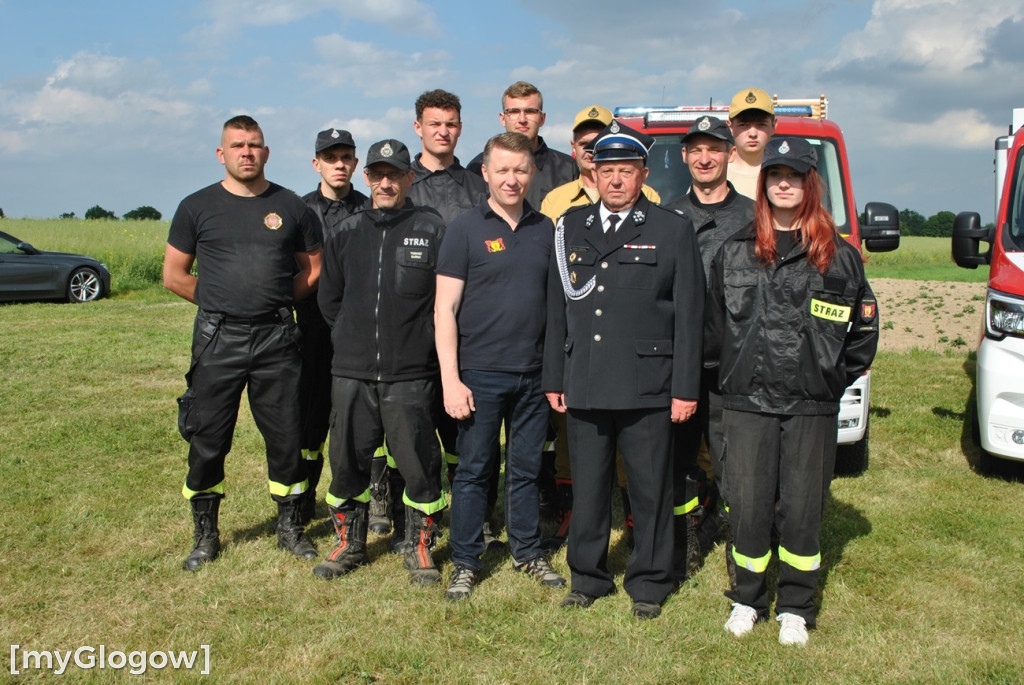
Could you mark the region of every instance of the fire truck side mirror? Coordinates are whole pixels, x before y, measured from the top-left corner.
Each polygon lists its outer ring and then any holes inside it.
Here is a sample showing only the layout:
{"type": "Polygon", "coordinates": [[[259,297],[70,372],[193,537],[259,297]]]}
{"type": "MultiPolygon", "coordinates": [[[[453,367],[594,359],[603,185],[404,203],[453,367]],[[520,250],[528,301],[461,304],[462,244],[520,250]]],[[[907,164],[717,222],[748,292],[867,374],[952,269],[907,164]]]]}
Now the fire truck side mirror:
{"type": "Polygon", "coordinates": [[[964,268],[974,269],[981,265],[989,264],[991,260],[991,244],[994,239],[993,230],[988,230],[981,227],[980,215],[976,212],[961,212],[955,217],[952,233],[952,257],[957,265],[964,268]],[[989,243],[989,248],[985,253],[980,253],[980,245],[982,241],[989,243]]]}
{"type": "Polygon", "coordinates": [[[879,202],[870,202],[865,205],[865,220],[861,228],[861,237],[867,250],[873,252],[883,252],[892,251],[898,248],[900,240],[899,212],[893,205],[879,202]]]}

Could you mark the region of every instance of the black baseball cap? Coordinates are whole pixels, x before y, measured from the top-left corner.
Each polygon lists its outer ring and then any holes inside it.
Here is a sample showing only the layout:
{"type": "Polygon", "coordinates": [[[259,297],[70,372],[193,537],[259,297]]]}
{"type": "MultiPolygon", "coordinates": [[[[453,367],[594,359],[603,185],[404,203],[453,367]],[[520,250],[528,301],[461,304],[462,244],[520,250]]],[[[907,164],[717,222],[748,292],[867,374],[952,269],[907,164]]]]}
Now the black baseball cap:
{"type": "Polygon", "coordinates": [[[331,128],[318,133],[315,145],[315,153],[317,154],[332,147],[341,146],[356,147],[355,143],[349,131],[331,128]]]}
{"type": "Polygon", "coordinates": [[[373,144],[369,149],[365,163],[364,168],[380,163],[385,163],[401,171],[409,171],[411,167],[411,160],[408,148],[400,141],[393,139],[386,139],[373,144]]]}
{"type": "Polygon", "coordinates": [[[806,173],[812,168],[816,169],[817,163],[817,154],[815,150],[807,140],[801,137],[781,136],[783,137],[773,137],[766,146],[761,165],[762,169],[772,166],[785,165],[800,173],[806,173]]]}
{"type": "Polygon", "coordinates": [[[686,134],[681,140],[685,144],[687,140],[698,135],[705,135],[725,141],[731,145],[735,144],[734,138],[730,128],[727,122],[709,115],[704,115],[697,119],[691,126],[686,134]]]}

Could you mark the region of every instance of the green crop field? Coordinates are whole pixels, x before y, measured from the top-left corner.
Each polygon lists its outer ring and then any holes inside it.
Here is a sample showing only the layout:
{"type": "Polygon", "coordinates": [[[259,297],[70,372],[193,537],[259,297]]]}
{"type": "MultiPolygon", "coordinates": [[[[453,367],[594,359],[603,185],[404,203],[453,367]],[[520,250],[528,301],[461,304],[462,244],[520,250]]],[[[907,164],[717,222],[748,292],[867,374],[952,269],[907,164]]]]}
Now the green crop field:
{"type": "MultiPolygon", "coordinates": [[[[874,366],[870,468],[863,475],[835,480],[824,523],[819,627],[804,651],[780,647],[774,622],[737,641],[721,629],[729,609],[721,546],[696,576],[671,597],[657,621],[636,622],[623,592],[578,612],[559,608],[564,591],[548,590],[512,571],[507,552],[488,552],[486,576],[468,603],[445,602],[442,588],[410,587],[400,557],[387,554],[387,538],[370,538],[371,565],[330,583],[312,576],[311,565],[276,549],[261,440],[244,405],[227,467],[228,496],[221,509],[222,558],[193,575],[179,568],[191,545],[191,518],[180,490],[186,469],[186,445],[177,434],[175,398],[183,390],[193,309],[151,282],[129,287],[115,282],[115,297],[87,305],[13,304],[0,306],[0,404],[4,409],[0,429],[0,548],[7,563],[0,606],[0,634],[22,650],[74,650],[84,645],[112,650],[195,650],[209,644],[211,675],[218,681],[317,682],[520,682],[671,683],[698,682],[1019,682],[1024,661],[1024,573],[1024,469],[1008,463],[994,475],[978,468],[980,455],[970,442],[966,418],[974,362],[968,354],[882,354],[874,366]]],[[[82,251],[112,260],[159,259],[167,224],[73,222],[71,226],[3,221],[0,227],[43,248],[82,251]],[[130,245],[116,235],[120,229],[137,230],[130,245]],[[85,243],[62,242],[63,230],[85,243]]],[[[322,501],[312,536],[323,554],[332,546],[322,501]]],[[[627,553],[616,529],[609,563],[620,580],[627,553]]],[[[149,668],[146,676],[199,681],[198,669],[185,673],[149,668]]],[[[126,669],[91,672],[84,678],[131,680],[126,669]]],[[[447,539],[442,537],[437,556],[446,575],[451,569],[447,539]]],[[[551,560],[557,571],[568,574],[564,550],[551,560]]]]}

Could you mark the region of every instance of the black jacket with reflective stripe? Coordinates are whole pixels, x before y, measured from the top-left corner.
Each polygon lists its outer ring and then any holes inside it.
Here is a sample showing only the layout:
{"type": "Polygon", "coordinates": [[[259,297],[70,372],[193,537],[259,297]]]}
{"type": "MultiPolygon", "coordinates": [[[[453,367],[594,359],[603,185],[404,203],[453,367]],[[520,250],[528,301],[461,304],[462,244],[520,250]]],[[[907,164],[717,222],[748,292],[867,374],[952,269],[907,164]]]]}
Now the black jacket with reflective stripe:
{"type": "Polygon", "coordinates": [[[807,262],[807,251],[798,244],[776,263],[766,267],[757,262],[753,223],[724,242],[711,264],[705,322],[705,354],[708,365],[718,365],[724,407],[733,410],[793,415],[819,415],[836,414],[844,389],[869,368],[876,351],[879,332],[877,303],[865,276],[860,252],[837,236],[837,252],[824,275],[807,262]]]}

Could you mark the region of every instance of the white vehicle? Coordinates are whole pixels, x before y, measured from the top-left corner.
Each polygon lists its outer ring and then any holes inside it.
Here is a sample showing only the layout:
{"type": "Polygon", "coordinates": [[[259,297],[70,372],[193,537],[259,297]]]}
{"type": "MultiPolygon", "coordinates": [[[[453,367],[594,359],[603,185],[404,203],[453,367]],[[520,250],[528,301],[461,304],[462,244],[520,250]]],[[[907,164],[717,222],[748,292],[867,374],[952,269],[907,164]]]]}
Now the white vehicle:
{"type": "Polygon", "coordinates": [[[975,414],[971,417],[975,439],[987,454],[1006,459],[1024,461],[1024,161],[1024,108],[1014,109],[1010,135],[995,140],[996,197],[996,223],[992,230],[981,229],[980,215],[975,212],[960,212],[954,223],[952,243],[953,258],[959,266],[973,269],[982,264],[990,264],[987,295],[977,353],[975,414]],[[989,243],[988,252],[980,253],[980,241],[989,243]]]}

